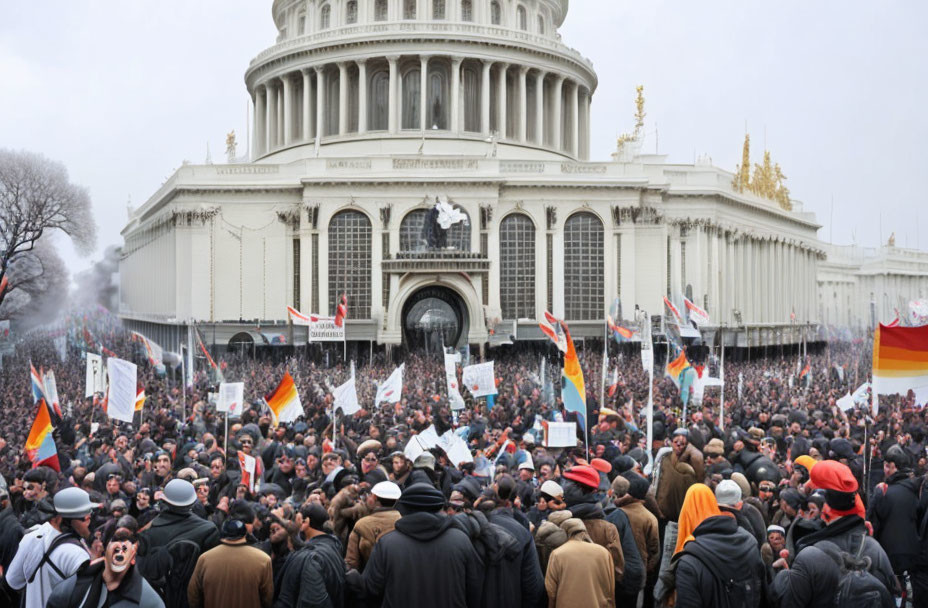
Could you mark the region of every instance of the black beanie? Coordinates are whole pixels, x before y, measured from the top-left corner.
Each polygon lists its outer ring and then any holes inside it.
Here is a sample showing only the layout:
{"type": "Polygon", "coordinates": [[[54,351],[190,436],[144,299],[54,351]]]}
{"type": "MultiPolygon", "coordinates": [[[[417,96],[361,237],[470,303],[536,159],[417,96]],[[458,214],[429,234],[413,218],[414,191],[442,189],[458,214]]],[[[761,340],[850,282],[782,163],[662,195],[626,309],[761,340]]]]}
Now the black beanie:
{"type": "Polygon", "coordinates": [[[628,471],[622,474],[629,482],[628,495],[637,500],[643,500],[645,499],[649,489],[649,485],[648,481],[636,473],[628,471]]]}
{"type": "Polygon", "coordinates": [[[396,506],[402,514],[421,511],[432,512],[436,512],[442,509],[445,505],[445,498],[443,494],[432,485],[424,483],[415,483],[407,488],[402,494],[396,506]]]}

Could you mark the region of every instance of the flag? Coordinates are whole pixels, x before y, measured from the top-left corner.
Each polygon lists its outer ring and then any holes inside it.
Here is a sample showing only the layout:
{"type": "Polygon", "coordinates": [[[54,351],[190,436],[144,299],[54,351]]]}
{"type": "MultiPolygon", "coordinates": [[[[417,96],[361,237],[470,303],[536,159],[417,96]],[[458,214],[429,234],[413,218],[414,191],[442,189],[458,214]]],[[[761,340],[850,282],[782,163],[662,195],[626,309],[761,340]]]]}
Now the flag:
{"type": "Polygon", "coordinates": [[[241,484],[246,485],[251,493],[255,492],[256,466],[256,460],[253,456],[248,455],[241,451],[238,451],[238,456],[241,474],[241,484]]]}
{"type": "Polygon", "coordinates": [[[404,363],[392,372],[387,380],[378,386],[374,404],[375,408],[381,402],[393,403],[400,402],[403,385],[403,376],[405,365],[404,363]]]}
{"type": "Polygon", "coordinates": [[[33,364],[30,361],[31,380],[31,384],[34,403],[38,403],[41,399],[47,402],[47,397],[45,393],[45,388],[43,378],[36,370],[33,364]]]}
{"type": "Polygon", "coordinates": [[[664,307],[664,326],[666,338],[677,349],[681,349],[683,344],[682,337],[680,331],[680,326],[683,321],[678,309],[674,305],[666,296],[663,297],[664,307]]]}
{"type": "Polygon", "coordinates": [[[344,322],[347,317],[348,312],[347,305],[347,297],[345,293],[342,293],[340,301],[336,309],[335,321],[335,325],[340,328],[343,327],[344,322]]]}
{"type": "MultiPolygon", "coordinates": [[[[219,382],[221,383],[225,381],[224,376],[221,370],[210,354],[202,340],[198,329],[194,327],[194,333],[198,348],[202,352],[210,366],[211,369],[215,372],[219,382]]],[[[192,378],[195,372],[194,368],[187,371],[188,378],[192,378]]]]}
{"type": "Polygon", "coordinates": [[[665,307],[665,313],[668,311],[678,325],[683,323],[683,319],[681,314],[674,304],[664,295],[663,300],[665,307]]]}
{"type": "Polygon", "coordinates": [[[348,381],[336,388],[333,393],[334,399],[333,409],[341,408],[344,415],[349,416],[361,410],[358,400],[355,381],[354,363],[352,360],[351,367],[351,376],[348,381]]]}
{"type": "Polygon", "coordinates": [[[878,411],[877,394],[898,394],[905,395],[911,389],[917,393],[925,391],[928,386],[928,326],[912,327],[892,327],[881,324],[875,332],[872,369],[873,373],[874,412],[878,411]]]}
{"type": "Polygon", "coordinates": [[[145,336],[139,332],[131,331],[131,339],[141,343],[145,349],[146,356],[152,366],[156,366],[163,365],[163,350],[161,346],[150,340],[145,336]]]}
{"type": "Polygon", "coordinates": [[[0,279],[0,297],[4,293],[8,286],[9,279],[7,274],[6,273],[1,281],[0,279]]]}
{"type": "Polygon", "coordinates": [[[617,366],[614,370],[612,380],[608,390],[609,397],[613,397],[617,390],[619,381],[618,374],[618,370],[617,366]]]}
{"type": "Polygon", "coordinates": [[[299,311],[292,307],[288,306],[287,307],[288,316],[290,321],[293,325],[309,326],[311,322],[311,317],[303,314],[299,311]]]}
{"type": "Polygon", "coordinates": [[[809,362],[807,362],[801,371],[799,377],[800,381],[805,380],[807,388],[811,384],[811,367],[809,362]]]}
{"type": "Polygon", "coordinates": [[[44,379],[45,393],[48,400],[46,405],[51,405],[59,422],[63,417],[61,410],[54,371],[50,370],[44,374],[44,379]]]}
{"type": "Polygon", "coordinates": [[[629,341],[633,338],[635,332],[626,328],[621,325],[621,300],[617,297],[613,301],[606,319],[607,326],[612,333],[614,340],[620,344],[629,341]]]}
{"type": "Polygon", "coordinates": [[[135,404],[135,412],[142,411],[144,404],[146,400],[146,395],[143,387],[140,386],[137,391],[137,394],[135,404]]]}
{"type": "Polygon", "coordinates": [[[544,318],[538,320],[540,330],[553,342],[561,352],[567,353],[567,343],[564,334],[558,330],[558,323],[556,318],[549,312],[545,310],[544,318]]]}
{"type": "Polygon", "coordinates": [[[886,325],[888,327],[898,327],[900,324],[900,319],[897,312],[897,315],[896,317],[893,321],[886,325]]]}
{"type": "Polygon", "coordinates": [[[57,450],[52,433],[52,426],[47,407],[46,407],[43,399],[36,408],[36,416],[25,444],[25,451],[27,456],[32,463],[32,469],[41,466],[49,466],[60,473],[60,466],[57,454],[57,450]]]}
{"type": "Polygon", "coordinates": [[[582,369],[572,340],[567,325],[562,321],[558,321],[564,333],[567,349],[564,359],[564,363],[562,379],[562,398],[565,410],[569,412],[574,412],[577,416],[579,427],[586,432],[587,407],[586,402],[585,386],[582,369]]]}
{"type": "Polygon", "coordinates": [[[285,423],[291,422],[304,413],[297,389],[291,375],[287,371],[277,387],[273,392],[265,397],[266,404],[271,411],[274,424],[285,423]]]}
{"type": "Polygon", "coordinates": [[[688,404],[689,399],[696,377],[696,371],[690,364],[686,358],[685,351],[681,350],[678,356],[667,364],[665,371],[671,378],[680,391],[682,400],[684,405],[688,404]]]}
{"type": "Polygon", "coordinates": [[[689,319],[698,326],[709,325],[710,321],[709,315],[706,311],[699,307],[686,297],[684,297],[684,303],[688,312],[689,319]]]}

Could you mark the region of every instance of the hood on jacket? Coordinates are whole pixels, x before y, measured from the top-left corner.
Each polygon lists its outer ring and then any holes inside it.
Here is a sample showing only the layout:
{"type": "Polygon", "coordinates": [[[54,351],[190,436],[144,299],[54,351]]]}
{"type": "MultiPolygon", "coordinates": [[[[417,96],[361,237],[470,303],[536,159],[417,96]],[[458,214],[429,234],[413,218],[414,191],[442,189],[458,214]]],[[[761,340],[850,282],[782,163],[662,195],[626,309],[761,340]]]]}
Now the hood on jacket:
{"type": "Polygon", "coordinates": [[[754,537],[739,527],[735,518],[727,515],[715,515],[707,518],[697,526],[693,533],[695,541],[686,544],[681,555],[692,554],[697,556],[723,580],[734,578],[737,573],[745,568],[757,554],[757,544],[754,537]]]}
{"type": "Polygon", "coordinates": [[[405,535],[419,541],[430,541],[442,535],[448,528],[452,526],[452,519],[439,513],[421,512],[415,512],[402,516],[395,524],[395,529],[405,535]]]}
{"type": "Polygon", "coordinates": [[[470,513],[459,513],[450,518],[454,526],[466,533],[484,564],[488,566],[497,564],[505,560],[510,561],[516,559],[521,551],[518,539],[501,526],[491,523],[483,513],[475,511],[470,513]]]}

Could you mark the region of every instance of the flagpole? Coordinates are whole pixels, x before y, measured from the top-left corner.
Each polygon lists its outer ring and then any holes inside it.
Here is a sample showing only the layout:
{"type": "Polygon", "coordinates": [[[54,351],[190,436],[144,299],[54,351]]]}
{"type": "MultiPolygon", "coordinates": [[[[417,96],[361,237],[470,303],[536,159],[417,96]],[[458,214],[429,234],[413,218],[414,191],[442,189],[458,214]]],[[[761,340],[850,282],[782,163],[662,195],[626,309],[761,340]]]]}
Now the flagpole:
{"type": "Polygon", "coordinates": [[[599,403],[600,411],[605,405],[605,385],[607,374],[608,346],[608,328],[607,324],[604,324],[604,343],[601,376],[600,398],[599,403]]]}
{"type": "Polygon", "coordinates": [[[724,431],[725,392],[724,360],[724,330],[721,335],[721,346],[720,369],[719,373],[721,384],[720,417],[719,426],[722,431],[724,431]]]}

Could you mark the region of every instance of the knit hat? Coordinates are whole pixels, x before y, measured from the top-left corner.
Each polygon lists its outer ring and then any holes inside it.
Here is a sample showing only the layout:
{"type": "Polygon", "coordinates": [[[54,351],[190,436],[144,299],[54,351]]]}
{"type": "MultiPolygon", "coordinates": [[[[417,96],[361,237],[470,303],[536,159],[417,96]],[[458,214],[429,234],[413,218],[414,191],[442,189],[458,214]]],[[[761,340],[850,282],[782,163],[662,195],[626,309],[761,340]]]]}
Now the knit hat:
{"type": "Polygon", "coordinates": [[[557,510],[559,511],[554,511],[549,514],[547,521],[551,522],[558,526],[566,520],[574,516],[572,514],[569,510],[557,510]]]}
{"type": "Polygon", "coordinates": [[[373,439],[369,439],[360,444],[357,449],[357,457],[362,460],[367,454],[372,452],[376,453],[382,448],[382,444],[378,441],[373,439]]]}
{"type": "Polygon", "coordinates": [[[792,508],[797,510],[801,508],[802,504],[802,497],[799,491],[794,488],[788,487],[780,491],[779,498],[792,508]]]}
{"type": "Polygon", "coordinates": [[[801,455],[794,460],[794,464],[799,465],[803,467],[811,473],[812,469],[818,463],[815,459],[808,455],[801,455]]]}
{"type": "Polygon", "coordinates": [[[223,524],[221,532],[221,538],[226,539],[238,539],[242,538],[246,535],[247,531],[245,524],[237,519],[227,519],[223,524]]]}
{"type": "Polygon", "coordinates": [[[320,531],[323,530],[324,524],[328,521],[329,517],[325,508],[320,505],[312,502],[309,506],[305,506],[300,510],[303,514],[304,520],[308,520],[310,528],[320,531]]]}
{"type": "Polygon", "coordinates": [[[472,477],[466,477],[452,487],[452,490],[460,492],[466,499],[472,502],[476,500],[479,496],[481,491],[481,487],[478,481],[472,477]]]}
{"type": "Polygon", "coordinates": [[[445,501],[444,495],[438,490],[429,484],[423,483],[416,483],[406,488],[396,505],[402,514],[421,511],[430,512],[436,512],[440,510],[444,507],[445,501]]]}
{"type": "Polygon", "coordinates": [[[737,483],[731,480],[723,480],[717,485],[715,493],[719,506],[734,506],[742,500],[742,493],[740,488],[737,483]]]}
{"type": "Polygon", "coordinates": [[[630,486],[630,481],[621,475],[617,475],[614,479],[611,486],[613,491],[614,498],[621,498],[628,494],[628,490],[630,486]]]}
{"type": "Polygon", "coordinates": [[[564,472],[563,477],[583,485],[590,488],[597,489],[600,483],[600,477],[598,471],[589,465],[578,465],[564,472]]]}
{"type": "Polygon", "coordinates": [[[747,478],[741,472],[732,472],[730,478],[733,481],[739,486],[743,498],[749,497],[753,495],[751,485],[747,478]]]}
{"type": "Polygon", "coordinates": [[[703,450],[706,455],[716,456],[720,456],[724,454],[724,444],[722,440],[718,438],[712,438],[706,445],[703,450]]]}
{"type": "Polygon", "coordinates": [[[599,472],[608,474],[612,469],[612,465],[607,461],[601,458],[593,458],[590,463],[593,468],[599,472]]]}
{"type": "Polygon", "coordinates": [[[629,481],[628,491],[628,495],[637,500],[643,500],[646,498],[649,488],[649,484],[647,480],[641,476],[633,472],[627,472],[622,476],[629,481]]]}

